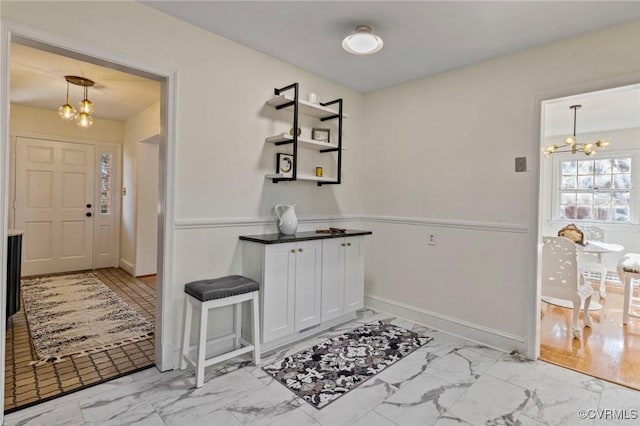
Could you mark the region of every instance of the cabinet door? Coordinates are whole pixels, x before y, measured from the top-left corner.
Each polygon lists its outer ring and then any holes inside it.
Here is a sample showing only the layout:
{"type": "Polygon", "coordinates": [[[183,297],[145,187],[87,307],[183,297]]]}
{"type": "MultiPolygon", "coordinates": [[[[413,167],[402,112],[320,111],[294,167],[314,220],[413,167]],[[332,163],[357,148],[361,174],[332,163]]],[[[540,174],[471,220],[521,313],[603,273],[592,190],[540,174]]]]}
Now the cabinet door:
{"type": "Polygon", "coordinates": [[[344,287],[344,268],[346,240],[341,238],[337,239],[325,239],[322,243],[322,302],[321,309],[323,322],[339,317],[344,313],[344,298],[345,294],[344,287]]]}
{"type": "Polygon", "coordinates": [[[264,343],[292,334],[294,330],[295,264],[297,252],[295,244],[277,244],[265,246],[264,274],[263,285],[261,289],[263,294],[262,315],[263,322],[262,327],[262,338],[264,343]]]}
{"type": "Polygon", "coordinates": [[[364,270],[363,239],[362,237],[345,238],[346,244],[344,252],[344,269],[345,313],[356,311],[364,306],[364,270]]]}
{"type": "Polygon", "coordinates": [[[321,319],[321,275],[322,245],[321,241],[308,241],[310,242],[298,243],[295,255],[295,331],[300,331],[319,324],[321,319]]]}

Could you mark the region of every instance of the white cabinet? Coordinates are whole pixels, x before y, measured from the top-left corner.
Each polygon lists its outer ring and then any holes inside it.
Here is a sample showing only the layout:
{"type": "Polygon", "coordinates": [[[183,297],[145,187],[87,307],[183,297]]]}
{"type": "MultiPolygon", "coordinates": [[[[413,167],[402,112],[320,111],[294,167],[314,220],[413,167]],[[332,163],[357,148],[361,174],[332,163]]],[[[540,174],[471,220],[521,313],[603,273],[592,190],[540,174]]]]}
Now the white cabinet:
{"type": "Polygon", "coordinates": [[[324,239],[322,251],[323,260],[322,267],[322,321],[327,321],[355,311],[363,307],[364,291],[364,262],[362,250],[363,237],[324,239]]]}
{"type": "Polygon", "coordinates": [[[261,316],[262,342],[270,342],[317,325],[321,322],[321,267],[322,241],[305,241],[305,242],[265,245],[245,242],[243,253],[243,274],[261,283],[261,316]]]}
{"type": "Polygon", "coordinates": [[[294,331],[299,332],[319,324],[321,320],[321,277],[322,241],[308,241],[303,243],[296,243],[296,247],[292,251],[292,255],[295,265],[295,296],[294,300],[295,308],[295,313],[294,317],[295,321],[294,331]]]}
{"type": "Polygon", "coordinates": [[[266,351],[354,318],[356,310],[363,307],[364,281],[363,235],[369,235],[370,231],[349,231],[357,235],[339,238],[329,237],[318,237],[314,232],[298,233],[294,236],[281,236],[274,234],[240,237],[243,242],[243,275],[260,282],[260,307],[262,350],[266,351]]]}

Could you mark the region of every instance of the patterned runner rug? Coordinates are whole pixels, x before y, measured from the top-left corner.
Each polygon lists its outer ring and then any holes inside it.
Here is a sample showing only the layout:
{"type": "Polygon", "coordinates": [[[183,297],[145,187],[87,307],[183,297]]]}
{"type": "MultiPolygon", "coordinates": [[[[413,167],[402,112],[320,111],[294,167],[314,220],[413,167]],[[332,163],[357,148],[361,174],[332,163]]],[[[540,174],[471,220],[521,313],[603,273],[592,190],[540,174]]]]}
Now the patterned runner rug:
{"type": "Polygon", "coordinates": [[[430,341],[432,337],[425,337],[411,331],[384,322],[372,322],[307,349],[262,368],[265,371],[297,395],[319,409],[334,401],[370,378],[430,341]]]}
{"type": "Polygon", "coordinates": [[[42,365],[48,361],[57,362],[70,355],[86,355],[153,337],[154,327],[111,290],[91,272],[71,275],[45,277],[23,280],[21,284],[25,312],[33,345],[39,359],[32,362],[32,365],[42,365]]]}

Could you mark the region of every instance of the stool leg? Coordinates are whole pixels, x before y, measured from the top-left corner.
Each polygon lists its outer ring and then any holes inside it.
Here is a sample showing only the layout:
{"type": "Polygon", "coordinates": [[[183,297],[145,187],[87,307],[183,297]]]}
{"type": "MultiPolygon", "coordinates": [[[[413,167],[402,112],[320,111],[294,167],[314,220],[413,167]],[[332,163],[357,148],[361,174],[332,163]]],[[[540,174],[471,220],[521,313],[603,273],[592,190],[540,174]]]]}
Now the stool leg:
{"type": "Polygon", "coordinates": [[[259,317],[260,319],[259,310],[259,293],[255,292],[253,296],[252,303],[252,337],[254,349],[253,352],[253,356],[254,364],[256,365],[260,364],[260,338],[259,317]]]}
{"type": "Polygon", "coordinates": [[[190,339],[192,316],[193,312],[192,307],[190,300],[189,301],[190,296],[186,295],[185,297],[184,318],[184,326],[183,328],[184,332],[182,346],[180,368],[182,370],[186,369],[187,363],[185,358],[188,354],[190,345],[190,339]]]}
{"type": "Polygon", "coordinates": [[[240,336],[241,338],[241,321],[242,303],[237,303],[233,305],[234,307],[234,350],[241,348],[240,336]]]}
{"type": "Polygon", "coordinates": [[[204,304],[200,303],[200,329],[198,345],[198,355],[196,367],[196,388],[200,388],[203,384],[204,380],[205,362],[207,339],[207,319],[208,309],[204,304]]]}

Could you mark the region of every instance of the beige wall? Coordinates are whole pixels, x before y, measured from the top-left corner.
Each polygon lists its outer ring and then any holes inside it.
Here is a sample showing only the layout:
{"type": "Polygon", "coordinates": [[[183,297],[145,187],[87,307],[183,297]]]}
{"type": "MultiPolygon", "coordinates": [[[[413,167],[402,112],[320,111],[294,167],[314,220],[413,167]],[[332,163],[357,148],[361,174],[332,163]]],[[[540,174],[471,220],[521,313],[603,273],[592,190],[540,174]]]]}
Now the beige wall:
{"type": "Polygon", "coordinates": [[[367,293],[371,296],[414,307],[426,314],[472,325],[497,336],[507,336],[515,344],[525,336],[525,314],[533,301],[527,300],[528,272],[529,238],[529,217],[537,208],[530,203],[532,173],[514,173],[514,157],[537,156],[540,152],[540,141],[536,140],[536,98],[555,91],[640,72],[640,20],[635,22],[481,63],[366,95],[365,135],[369,148],[365,153],[367,169],[377,171],[366,176],[364,212],[378,218],[374,228],[376,244],[369,244],[367,255],[367,293]],[[426,240],[431,232],[436,235],[437,245],[428,247],[426,240]]]}
{"type": "Polygon", "coordinates": [[[61,120],[56,111],[11,104],[10,113],[10,134],[15,135],[21,135],[33,137],[39,137],[56,138],[81,141],[86,140],[119,144],[123,144],[123,135],[124,127],[122,122],[95,118],[94,123],[90,128],[84,129],[71,122],[61,120]]]}
{"type": "Polygon", "coordinates": [[[136,2],[92,2],[79,9],[74,2],[4,2],[0,5],[3,17],[64,38],[74,39],[121,57],[177,74],[175,215],[178,224],[175,237],[174,277],[165,277],[167,299],[171,312],[170,318],[171,336],[164,351],[178,349],[181,330],[181,318],[184,283],[192,280],[242,272],[238,235],[276,230],[274,225],[265,227],[261,221],[272,219],[271,209],[276,203],[297,204],[300,219],[352,216],[362,213],[362,161],[364,148],[361,136],[363,127],[364,95],[175,19],[136,2]],[[302,93],[315,92],[324,100],[343,97],[348,117],[344,124],[344,144],[348,149],[343,157],[345,181],[343,185],[318,187],[311,182],[272,183],[263,177],[275,170],[275,153],[281,149],[265,145],[264,138],[292,127],[285,115],[265,106],[265,101],[273,95],[273,88],[299,81],[302,93]],[[189,228],[179,224],[199,220],[201,225],[189,228]],[[237,226],[238,221],[249,221],[249,226],[237,226]]]}
{"type": "Polygon", "coordinates": [[[133,274],[136,261],[136,230],[137,226],[136,217],[137,177],[137,165],[138,145],[140,141],[160,133],[160,103],[158,102],[125,121],[124,128],[123,169],[123,186],[128,194],[123,195],[120,246],[120,266],[124,269],[133,274]]]}
{"type": "MultiPolygon", "coordinates": [[[[513,172],[514,157],[539,153],[539,141],[534,140],[534,98],[547,92],[640,71],[640,23],[636,22],[363,95],[133,2],[92,2],[80,10],[72,3],[2,2],[2,14],[9,19],[169,71],[177,72],[175,274],[166,281],[171,318],[180,318],[184,282],[241,271],[239,235],[276,230],[272,225],[253,224],[252,220],[269,217],[274,203],[297,204],[301,219],[367,215],[364,226],[375,231],[367,244],[367,295],[506,338],[515,343],[524,339],[527,283],[531,174],[513,172]],[[273,170],[276,148],[264,145],[264,136],[289,129],[290,124],[263,104],[274,88],[296,81],[301,83],[302,93],[315,92],[323,99],[343,97],[349,118],[345,121],[344,185],[319,188],[304,182],[272,184],[263,178],[273,170]],[[426,246],[428,234],[436,234],[436,246],[426,246]]],[[[172,321],[171,345],[179,345],[180,321],[172,321]]]]}
{"type": "MultiPolygon", "coordinates": [[[[47,110],[11,104],[10,111],[10,134],[12,138],[10,144],[9,197],[12,201],[15,196],[15,173],[14,169],[15,161],[15,136],[24,136],[48,139],[80,142],[84,141],[97,142],[105,142],[119,145],[123,143],[123,122],[95,118],[94,123],[90,128],[86,129],[81,128],[74,123],[70,123],[60,119],[56,111],[47,110]]],[[[14,210],[10,205],[8,218],[9,228],[14,228],[14,210]]]]}

